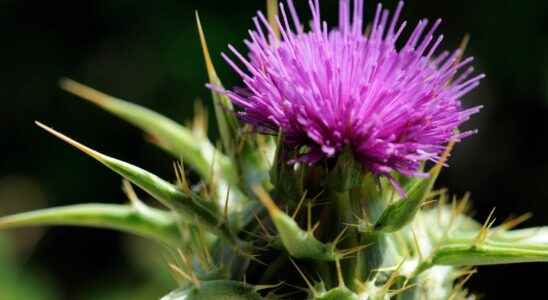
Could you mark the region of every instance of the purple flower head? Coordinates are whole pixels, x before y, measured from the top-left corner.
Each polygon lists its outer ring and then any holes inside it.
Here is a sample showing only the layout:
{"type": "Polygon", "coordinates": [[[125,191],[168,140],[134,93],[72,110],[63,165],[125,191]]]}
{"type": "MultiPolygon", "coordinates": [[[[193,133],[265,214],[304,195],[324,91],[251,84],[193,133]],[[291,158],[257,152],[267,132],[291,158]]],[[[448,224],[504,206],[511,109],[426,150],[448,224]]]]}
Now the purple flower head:
{"type": "Polygon", "coordinates": [[[468,66],[473,58],[462,59],[461,51],[445,52],[437,51],[444,37],[435,33],[441,20],[429,26],[427,20],[421,20],[401,47],[396,46],[407,24],[398,20],[404,3],[399,4],[393,16],[379,4],[370,30],[364,35],[363,0],[354,0],[352,10],[349,0],[340,0],[339,26],[330,30],[320,16],[319,0],[309,1],[312,14],[311,28],[306,32],[297,14],[292,0],[287,0],[288,11],[282,3],[278,23],[282,38],[276,39],[273,30],[261,12],[254,18],[255,28],[245,42],[249,50],[247,59],[233,47],[228,46],[244,67],[245,70],[223,53],[224,58],[242,78],[245,85],[225,92],[238,108],[241,120],[266,133],[283,133],[286,145],[296,148],[306,146],[307,152],[295,160],[312,164],[323,159],[333,157],[349,148],[354,156],[364,167],[375,174],[388,176],[395,171],[407,176],[425,176],[420,171],[421,163],[427,160],[437,161],[450,139],[460,140],[474,132],[457,133],[458,126],[479,111],[480,107],[465,109],[461,106],[460,98],[478,86],[484,75],[472,76],[473,68],[468,66]]]}

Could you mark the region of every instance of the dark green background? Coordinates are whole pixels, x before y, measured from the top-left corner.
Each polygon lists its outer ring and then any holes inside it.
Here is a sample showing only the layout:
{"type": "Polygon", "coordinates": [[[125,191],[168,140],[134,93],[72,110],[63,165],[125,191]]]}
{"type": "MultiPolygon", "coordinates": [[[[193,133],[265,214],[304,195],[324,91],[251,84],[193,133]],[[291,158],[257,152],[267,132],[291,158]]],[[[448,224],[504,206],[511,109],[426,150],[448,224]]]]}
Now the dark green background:
{"type": "MultiPolygon", "coordinates": [[[[218,56],[230,42],[240,47],[255,11],[264,7],[264,1],[126,1],[54,1],[2,0],[0,6],[1,55],[0,154],[0,182],[29,181],[38,184],[46,201],[39,207],[88,202],[123,202],[119,177],[36,128],[32,121],[40,120],[104,152],[152,170],[166,178],[172,178],[170,159],[154,147],[144,142],[138,130],[57,88],[58,78],[67,76],[109,93],[147,106],[183,122],[190,119],[194,100],[201,98],[209,105],[210,97],[204,85],[206,79],[192,11],[199,10],[218,70],[228,86],[238,82],[218,56]]],[[[485,104],[485,109],[466,126],[481,129],[479,133],[458,146],[443,177],[443,184],[459,195],[471,191],[477,218],[483,220],[495,205],[500,221],[508,216],[532,211],[535,217],[525,225],[548,224],[548,158],[546,154],[548,125],[548,2],[540,0],[506,1],[487,0],[481,1],[463,0],[459,1],[408,1],[404,16],[414,24],[420,17],[444,17],[442,31],[446,36],[445,46],[455,48],[465,33],[471,33],[472,42],[468,53],[476,57],[476,69],[489,75],[481,87],[463,100],[467,106],[485,104]]],[[[64,299],[77,299],[99,286],[113,285],[122,278],[129,286],[147,283],[150,274],[137,269],[126,255],[125,239],[116,233],[100,230],[65,228],[47,230],[29,255],[19,255],[25,269],[38,269],[52,281],[56,281],[64,299]]],[[[547,265],[532,265],[485,267],[471,281],[470,288],[486,295],[486,299],[502,299],[511,295],[540,299],[546,289],[547,265]]],[[[25,198],[15,196],[1,200],[0,206],[34,208],[22,202],[25,198]]],[[[337,1],[323,0],[322,5],[328,19],[334,20],[337,1]]],[[[369,19],[374,2],[367,0],[369,19]]],[[[396,1],[383,1],[389,7],[395,7],[396,1]]]]}

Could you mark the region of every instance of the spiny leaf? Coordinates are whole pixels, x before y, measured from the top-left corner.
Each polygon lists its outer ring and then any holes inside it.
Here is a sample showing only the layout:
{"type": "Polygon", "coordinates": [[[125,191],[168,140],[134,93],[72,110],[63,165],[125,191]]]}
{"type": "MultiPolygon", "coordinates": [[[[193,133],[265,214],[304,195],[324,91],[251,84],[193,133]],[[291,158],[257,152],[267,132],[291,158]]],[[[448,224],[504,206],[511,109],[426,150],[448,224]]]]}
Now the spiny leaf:
{"type": "Polygon", "coordinates": [[[224,222],[221,215],[217,213],[216,208],[212,202],[207,203],[198,199],[192,195],[186,195],[177,189],[177,187],[147,171],[117,159],[107,156],[85,146],[50,128],[36,121],[36,124],[53,135],[57,137],[85,153],[147,192],[167,207],[186,217],[189,222],[197,221],[227,241],[234,245],[236,244],[236,240],[224,222]]]}
{"type": "Polygon", "coordinates": [[[315,300],[356,300],[360,299],[359,296],[347,288],[343,286],[344,287],[338,287],[325,292],[318,295],[313,298],[315,300]]]}
{"type": "Polygon", "coordinates": [[[255,186],[254,191],[257,195],[259,199],[267,209],[277,230],[281,240],[285,248],[292,257],[304,259],[312,259],[326,261],[335,261],[342,257],[335,251],[335,247],[321,242],[316,239],[311,231],[304,231],[299,226],[291,217],[280,210],[265,191],[261,188],[255,186]]]}
{"type": "Polygon", "coordinates": [[[548,262],[548,228],[544,227],[507,231],[502,227],[490,229],[484,227],[476,231],[460,231],[445,240],[440,242],[434,249],[429,259],[420,266],[418,271],[422,271],[434,265],[468,266],[502,264],[533,262],[548,262]],[[481,231],[487,231],[481,235],[485,237],[479,242],[477,238],[481,231]]]}
{"type": "Polygon", "coordinates": [[[466,240],[460,241],[456,240],[452,240],[445,243],[436,249],[431,259],[431,265],[469,266],[488,265],[533,262],[548,262],[548,244],[523,243],[517,242],[498,242],[487,240],[480,244],[474,245],[474,240],[466,240]]]}
{"type": "Polygon", "coordinates": [[[264,158],[261,155],[261,148],[257,140],[250,137],[241,126],[237,118],[231,101],[225,94],[221,92],[223,85],[217,74],[210,55],[202,25],[198,14],[196,11],[196,21],[210,84],[217,122],[221,138],[224,148],[228,155],[234,162],[235,168],[239,171],[242,188],[245,191],[258,182],[263,184],[266,180],[268,167],[265,164],[264,158]]]}
{"type": "MultiPolygon", "coordinates": [[[[223,145],[230,156],[234,156],[234,152],[236,149],[236,140],[238,125],[238,121],[235,116],[232,104],[226,95],[220,93],[214,89],[211,89],[214,103],[214,107],[219,130],[223,145]]],[[[223,87],[222,83],[218,76],[212,61],[201,22],[197,11],[195,14],[201,45],[209,78],[209,83],[219,88],[223,87]]]]}
{"type": "Polygon", "coordinates": [[[209,180],[213,177],[211,173],[213,169],[216,175],[226,180],[231,184],[237,184],[237,174],[230,160],[216,149],[206,138],[193,135],[191,130],[184,127],[160,114],[138,105],[115,98],[86,86],[69,79],[62,79],[60,82],[61,87],[65,90],[89,101],[136,126],[158,139],[158,143],[178,159],[182,158],[196,170],[204,179],[209,180]]]}
{"type": "Polygon", "coordinates": [[[397,231],[412,222],[418,212],[431,192],[444,164],[447,160],[456,140],[452,140],[447,147],[441,158],[431,171],[429,177],[423,180],[416,181],[409,190],[405,198],[387,207],[373,228],[377,231],[388,233],[397,231]]]}
{"type": "Polygon", "coordinates": [[[261,300],[263,299],[257,292],[254,286],[242,282],[232,281],[223,281],[220,280],[216,281],[207,281],[200,284],[200,286],[194,286],[186,289],[182,289],[175,291],[164,297],[160,300],[215,300],[222,299],[245,300],[261,300]]]}
{"type": "Polygon", "coordinates": [[[0,229],[8,229],[32,226],[53,225],[59,225],[82,226],[114,229],[161,241],[174,247],[180,246],[181,242],[181,236],[179,232],[177,217],[172,213],[150,208],[145,210],[126,205],[100,204],[84,204],[53,208],[33,211],[0,218],[0,229]]]}

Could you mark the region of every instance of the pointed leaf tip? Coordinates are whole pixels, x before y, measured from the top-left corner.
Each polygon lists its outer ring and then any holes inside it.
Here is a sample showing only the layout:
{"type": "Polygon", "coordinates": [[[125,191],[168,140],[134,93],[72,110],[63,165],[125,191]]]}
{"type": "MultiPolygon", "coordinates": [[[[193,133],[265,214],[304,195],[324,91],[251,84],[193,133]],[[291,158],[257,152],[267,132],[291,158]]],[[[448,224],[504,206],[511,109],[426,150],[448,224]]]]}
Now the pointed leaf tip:
{"type": "Polygon", "coordinates": [[[255,187],[252,187],[253,192],[255,193],[259,200],[267,209],[271,215],[275,215],[279,213],[281,211],[280,210],[274,202],[272,198],[270,196],[262,187],[258,186],[253,186],[255,187]]]}
{"type": "Polygon", "coordinates": [[[212,145],[206,137],[200,137],[193,135],[191,130],[158,113],[144,107],[113,97],[89,87],[69,79],[63,78],[60,82],[60,86],[65,90],[89,101],[95,104],[109,112],[123,119],[146,132],[156,140],[158,145],[178,159],[182,158],[188,163],[206,180],[213,179],[212,172],[217,176],[223,177],[229,184],[236,184],[238,180],[235,168],[230,160],[222,153],[212,145]],[[213,159],[215,159],[215,164],[213,164],[213,159]],[[215,165],[214,169],[210,166],[215,165]]]}
{"type": "Polygon", "coordinates": [[[202,25],[198,12],[196,10],[195,14],[198,32],[207,72],[210,86],[214,86],[218,89],[211,89],[214,105],[215,113],[221,138],[223,145],[229,156],[234,157],[234,153],[236,141],[238,122],[234,114],[232,103],[228,97],[217,90],[223,87],[221,80],[218,76],[212,61],[202,25]]]}
{"type": "Polygon", "coordinates": [[[439,175],[443,167],[446,163],[456,142],[456,139],[451,139],[445,150],[436,164],[430,171],[430,177],[415,182],[406,193],[406,197],[395,203],[388,206],[384,211],[375,225],[374,230],[381,232],[388,233],[397,231],[412,222],[415,216],[422,206],[432,191],[439,175]]]}
{"type": "Polygon", "coordinates": [[[205,202],[193,197],[189,197],[181,192],[177,187],[153,174],[143,169],[112,157],[102,154],[75,141],[47,126],[37,122],[36,124],[45,130],[94,158],[107,167],[141,188],[167,207],[186,217],[193,218],[219,236],[234,245],[238,242],[220,216],[214,203],[205,202]]]}
{"type": "Polygon", "coordinates": [[[291,256],[296,258],[313,259],[325,261],[336,261],[340,256],[332,246],[323,243],[315,238],[312,233],[301,229],[296,221],[279,209],[269,195],[262,187],[254,186],[252,189],[262,203],[267,209],[274,224],[277,230],[282,243],[291,256]]]}
{"type": "Polygon", "coordinates": [[[201,46],[209,77],[210,83],[217,85],[221,85],[215,69],[213,65],[208,46],[206,40],[201,21],[198,11],[196,9],[195,15],[201,46]]]}
{"type": "Polygon", "coordinates": [[[49,127],[38,121],[35,121],[35,124],[46,131],[51,134],[72,146],[94,158],[97,160],[101,161],[104,156],[100,153],[78,142],[59,132],[50,127],[49,127]]]}
{"type": "Polygon", "coordinates": [[[106,99],[113,98],[106,94],[80,83],[68,78],[61,78],[59,81],[59,86],[64,90],[70,93],[80,97],[93,103],[99,106],[105,106],[107,103],[106,99]]]}

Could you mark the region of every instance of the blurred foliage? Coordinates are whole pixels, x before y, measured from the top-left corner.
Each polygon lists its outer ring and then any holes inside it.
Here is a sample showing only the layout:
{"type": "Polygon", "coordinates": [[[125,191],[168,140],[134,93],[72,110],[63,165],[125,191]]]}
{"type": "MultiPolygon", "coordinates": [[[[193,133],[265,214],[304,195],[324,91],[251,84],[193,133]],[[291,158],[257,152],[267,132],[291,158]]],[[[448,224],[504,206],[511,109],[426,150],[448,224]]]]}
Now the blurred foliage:
{"type": "Polygon", "coordinates": [[[10,239],[3,235],[0,235],[0,288],[2,300],[18,300],[25,299],[48,300],[58,299],[58,295],[55,289],[51,283],[52,278],[47,277],[45,273],[31,272],[30,274],[27,269],[17,265],[14,260],[14,251],[10,239]]]}

